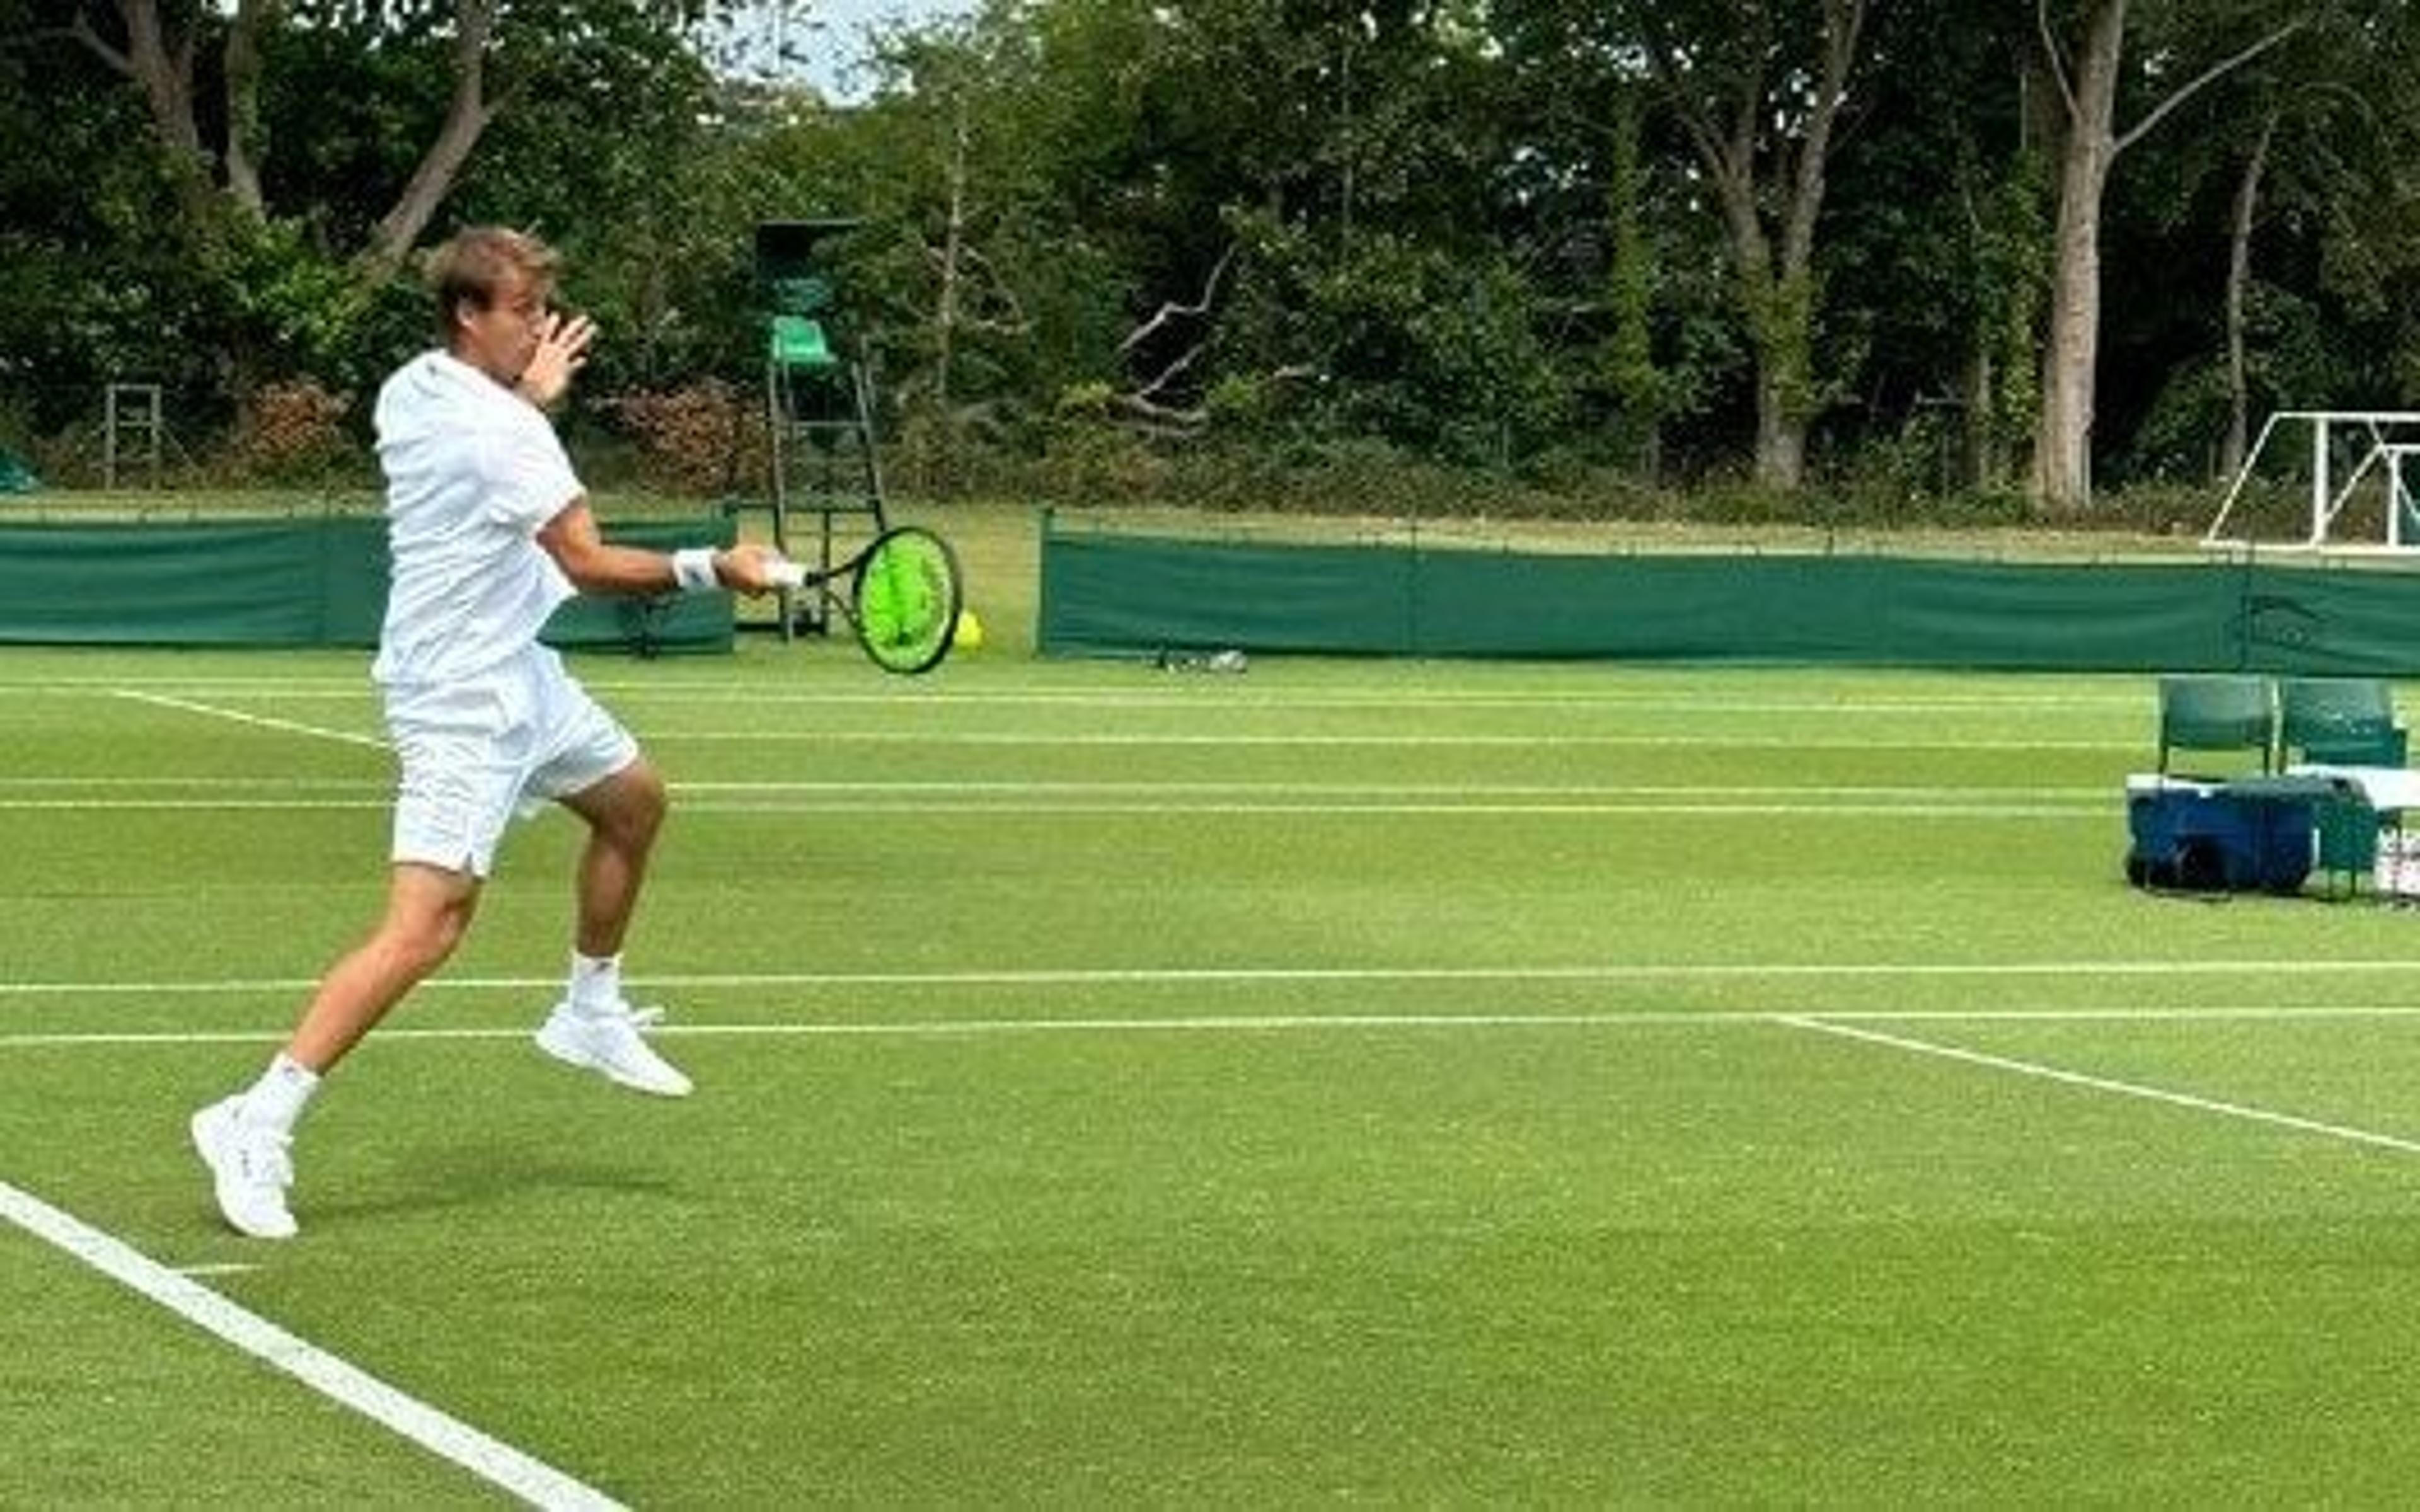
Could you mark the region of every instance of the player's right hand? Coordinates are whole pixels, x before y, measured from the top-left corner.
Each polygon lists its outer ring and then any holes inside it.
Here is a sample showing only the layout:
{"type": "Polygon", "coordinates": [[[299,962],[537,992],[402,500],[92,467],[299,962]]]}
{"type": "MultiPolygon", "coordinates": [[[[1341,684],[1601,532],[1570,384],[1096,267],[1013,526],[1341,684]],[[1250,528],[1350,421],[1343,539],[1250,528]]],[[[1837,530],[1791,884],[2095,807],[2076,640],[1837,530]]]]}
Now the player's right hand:
{"type": "Polygon", "coordinates": [[[744,543],[719,553],[717,559],[718,574],[724,585],[735,592],[752,594],[771,592],[782,585],[775,575],[778,566],[786,565],[785,559],[772,547],[757,543],[744,543]]]}

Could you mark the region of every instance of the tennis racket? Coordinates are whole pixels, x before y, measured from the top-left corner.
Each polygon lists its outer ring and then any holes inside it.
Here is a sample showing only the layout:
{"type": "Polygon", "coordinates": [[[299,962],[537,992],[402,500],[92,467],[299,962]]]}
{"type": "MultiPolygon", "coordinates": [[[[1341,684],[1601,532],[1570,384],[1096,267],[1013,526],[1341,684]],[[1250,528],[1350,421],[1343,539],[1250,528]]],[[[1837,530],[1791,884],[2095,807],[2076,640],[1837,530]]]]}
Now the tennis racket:
{"type": "Polygon", "coordinates": [[[861,649],[878,666],[891,672],[914,675],[932,670],[947,656],[954,643],[963,605],[961,575],[954,553],[943,538],[919,526],[902,526],[885,530],[856,554],[824,571],[794,562],[778,563],[769,572],[778,587],[821,590],[846,618],[861,649]]]}

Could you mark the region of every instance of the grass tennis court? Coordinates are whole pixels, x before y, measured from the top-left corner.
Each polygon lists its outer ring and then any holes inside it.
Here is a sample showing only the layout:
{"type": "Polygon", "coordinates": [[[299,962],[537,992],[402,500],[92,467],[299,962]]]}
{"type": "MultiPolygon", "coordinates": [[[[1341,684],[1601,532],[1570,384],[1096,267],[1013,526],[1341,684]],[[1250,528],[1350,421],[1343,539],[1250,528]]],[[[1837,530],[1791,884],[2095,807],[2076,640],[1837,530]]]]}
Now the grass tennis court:
{"type": "MultiPolygon", "coordinates": [[[[2150,680],[1654,668],[1258,662],[1240,677],[977,654],[918,684],[880,678],[849,649],[750,640],[734,658],[582,664],[673,779],[675,807],[630,955],[641,995],[671,1006],[665,1043],[700,1092],[665,1105],[563,1071],[527,1044],[562,970],[573,825],[551,817],[515,832],[466,950],[339,1072],[297,1141],[299,1242],[262,1246],[223,1233],[183,1135],[186,1115],[258,1069],[328,957],[371,920],[382,886],[386,765],[359,655],[7,652],[0,674],[0,1189],[73,1216],[428,1410],[629,1504],[2391,1500],[2420,1476],[2408,1426],[2420,1408],[2420,918],[2366,903],[2154,900],[2121,885],[2122,777],[2150,759],[2150,680]]],[[[491,1480],[191,1324],[17,1221],[0,1231],[0,1503],[492,1505],[491,1480]]]]}

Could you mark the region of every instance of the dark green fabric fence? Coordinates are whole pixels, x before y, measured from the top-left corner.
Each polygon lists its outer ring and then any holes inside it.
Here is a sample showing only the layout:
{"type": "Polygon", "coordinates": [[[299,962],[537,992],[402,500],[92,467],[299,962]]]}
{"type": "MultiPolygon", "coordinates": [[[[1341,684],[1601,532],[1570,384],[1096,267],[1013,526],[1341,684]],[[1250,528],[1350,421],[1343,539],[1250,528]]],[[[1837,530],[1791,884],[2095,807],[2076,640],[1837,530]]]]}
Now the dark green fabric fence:
{"type": "MultiPolygon", "coordinates": [[[[0,523],[0,642],[233,646],[367,646],[375,644],[385,604],[389,565],[382,520],[365,517],[330,517],[251,521],[60,523],[0,523]]],[[[625,648],[648,652],[729,651],[735,636],[730,596],[708,593],[645,601],[582,597],[561,607],[544,633],[548,642],[568,648],[625,648]]],[[[608,539],[664,548],[676,545],[728,545],[736,536],[734,521],[718,518],[607,525],[608,539]]]]}
{"type": "Polygon", "coordinates": [[[1378,545],[1298,546],[1216,543],[1066,531],[1045,521],[1038,643],[1046,656],[1147,656],[1169,649],[1470,657],[1750,660],[2050,670],[2240,670],[2420,675],[2420,574],[2393,566],[2295,566],[2231,561],[2039,564],[1853,555],[1549,555],[1378,545]]]}

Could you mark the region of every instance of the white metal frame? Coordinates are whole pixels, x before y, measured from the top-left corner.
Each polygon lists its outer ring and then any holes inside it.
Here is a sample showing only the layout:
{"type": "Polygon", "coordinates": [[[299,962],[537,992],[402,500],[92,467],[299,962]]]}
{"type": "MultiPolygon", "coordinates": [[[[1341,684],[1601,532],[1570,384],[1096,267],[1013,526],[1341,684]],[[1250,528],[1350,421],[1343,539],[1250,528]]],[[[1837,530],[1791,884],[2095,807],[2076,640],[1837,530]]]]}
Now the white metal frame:
{"type": "Polygon", "coordinates": [[[103,445],[104,487],[119,487],[121,468],[130,463],[140,463],[147,486],[157,486],[161,470],[165,428],[163,389],[157,383],[110,382],[104,390],[103,445]],[[122,444],[121,437],[138,443],[131,452],[122,444]]]}
{"type": "Polygon", "coordinates": [[[2405,478],[2405,458],[2420,455],[2420,411],[2275,411],[2267,420],[2201,541],[2206,549],[2236,549],[2258,546],[2271,549],[2392,554],[2420,551],[2420,516],[2405,478]],[[2231,512],[2280,425],[2307,425],[2310,439],[2309,530],[2303,540],[2257,543],[2246,535],[2225,534],[2231,512]],[[2342,539],[2337,533],[2348,509],[2367,485],[2382,497],[2379,534],[2362,539],[2342,539]],[[2332,432],[2350,431],[2361,450],[2339,483],[2335,474],[2332,432]]]}

